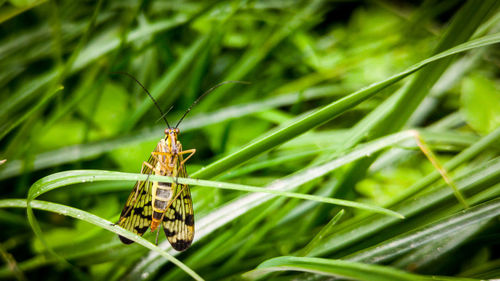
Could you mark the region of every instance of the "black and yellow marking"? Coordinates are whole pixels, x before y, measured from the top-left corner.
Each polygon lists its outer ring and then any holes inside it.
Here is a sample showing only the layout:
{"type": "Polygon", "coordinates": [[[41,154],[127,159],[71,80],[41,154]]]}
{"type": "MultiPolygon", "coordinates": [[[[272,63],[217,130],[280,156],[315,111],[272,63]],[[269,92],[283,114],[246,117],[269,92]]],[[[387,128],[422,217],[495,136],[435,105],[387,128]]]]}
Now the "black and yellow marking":
{"type": "MultiPolygon", "coordinates": [[[[130,231],[142,236],[149,226],[153,231],[161,224],[168,240],[174,249],[182,251],[190,246],[194,237],[194,214],[190,191],[187,185],[149,181],[138,181],[128,199],[117,224],[130,231]]],[[[195,153],[196,149],[182,150],[182,146],[177,137],[179,133],[178,127],[193,107],[205,96],[220,86],[229,83],[248,83],[240,81],[226,81],[218,84],[208,90],[195,100],[182,116],[174,127],[170,126],[162,110],[148,90],[133,76],[125,72],[115,72],[129,77],[139,84],[151,99],[160,112],[168,128],[165,131],[165,138],[160,140],[148,161],[144,163],[141,170],[142,174],[178,177],[187,177],[184,163],[195,153]]],[[[134,242],[120,235],[120,239],[125,245],[134,242]]]]}
{"type": "MultiPolygon", "coordinates": [[[[176,185],[177,192],[180,192],[179,196],[172,202],[171,206],[165,213],[163,221],[163,228],[168,240],[175,250],[182,251],[188,248],[192,243],[194,236],[194,214],[190,191],[188,187],[181,184],[176,185]]],[[[180,177],[188,177],[184,167],[181,167],[179,174],[180,177]]],[[[182,157],[180,157],[180,161],[182,161],[182,157]]]]}
{"type": "MultiPolygon", "coordinates": [[[[152,230],[156,230],[159,224],[163,226],[166,237],[174,249],[181,251],[186,250],[192,243],[194,236],[194,214],[190,191],[187,185],[150,181],[138,181],[129,197],[121,215],[118,225],[141,236],[142,236],[150,226],[152,230]]],[[[194,153],[194,150],[182,151],[182,146],[176,137],[179,129],[167,129],[165,139],[161,139],[148,161],[144,163],[141,173],[148,174],[163,175],[177,177],[187,177],[184,162],[183,154],[190,153],[194,153]],[[176,150],[176,154],[171,152],[176,150]]],[[[134,242],[124,237],[120,236],[120,240],[126,244],[134,242]]]]}
{"type": "MultiPolygon", "coordinates": [[[[147,181],[138,181],[135,185],[133,190],[128,199],[123,210],[122,211],[118,225],[140,236],[144,234],[150,226],[152,217],[152,212],[150,188],[151,182],[147,181]]],[[[131,244],[133,241],[119,235],[121,241],[126,244],[131,244]]],[[[150,174],[151,170],[147,166],[143,166],[141,173],[150,174]]]]}

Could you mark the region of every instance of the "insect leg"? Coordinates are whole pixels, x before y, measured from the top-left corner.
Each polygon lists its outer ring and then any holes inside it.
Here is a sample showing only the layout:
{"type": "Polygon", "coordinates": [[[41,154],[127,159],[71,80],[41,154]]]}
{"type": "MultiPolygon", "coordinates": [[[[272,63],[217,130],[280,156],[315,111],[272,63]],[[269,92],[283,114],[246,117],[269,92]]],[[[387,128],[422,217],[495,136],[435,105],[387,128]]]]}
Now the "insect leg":
{"type": "Polygon", "coordinates": [[[167,164],[165,164],[171,161],[169,160],[171,157],[172,156],[170,152],[163,152],[155,151],[151,153],[152,155],[162,167],[164,170],[168,170],[167,164]],[[158,156],[166,156],[166,161],[164,161],[158,156]]]}
{"type": "MultiPolygon", "coordinates": [[[[145,165],[146,166],[152,170],[156,170],[155,169],[151,164],[147,162],[143,162],[143,167],[145,165]]],[[[150,174],[149,172],[148,175],[150,174]]]]}
{"type": "Polygon", "coordinates": [[[193,156],[195,154],[196,150],[197,149],[191,149],[183,151],[182,151],[178,153],[180,155],[190,153],[186,158],[181,161],[180,166],[183,166],[187,160],[193,156]]]}
{"type": "Polygon", "coordinates": [[[161,163],[164,161],[158,156],[165,155],[165,153],[161,152],[160,152],[155,151],[151,152],[152,157],[158,162],[161,163]]]}

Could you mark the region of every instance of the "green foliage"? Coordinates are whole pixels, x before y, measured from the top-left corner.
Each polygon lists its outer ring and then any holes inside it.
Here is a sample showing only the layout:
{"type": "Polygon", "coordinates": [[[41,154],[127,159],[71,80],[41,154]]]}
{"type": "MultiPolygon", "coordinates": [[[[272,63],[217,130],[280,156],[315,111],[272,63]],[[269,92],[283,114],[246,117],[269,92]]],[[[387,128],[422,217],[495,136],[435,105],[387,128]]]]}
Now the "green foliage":
{"type": "MultiPolygon", "coordinates": [[[[317,0],[313,1],[75,1],[0,1],[0,179],[3,193],[0,202],[0,253],[4,262],[0,268],[0,279],[153,280],[224,280],[255,279],[278,280],[328,280],[331,276],[361,280],[470,280],[500,278],[498,248],[500,177],[500,108],[498,58],[500,20],[499,1],[406,1],[395,7],[392,1],[341,2],[317,0]],[[160,245],[154,245],[155,234],[149,231],[141,238],[114,225],[135,180],[147,178],[137,173],[166,129],[160,113],[140,86],[116,71],[128,71],[146,86],[163,111],[171,110],[166,116],[173,126],[193,101],[207,89],[225,80],[243,80],[252,84],[225,84],[199,102],[179,127],[183,148],[198,150],[186,165],[190,178],[176,179],[191,186],[196,228],[194,245],[183,253],[174,252],[160,233],[160,245]],[[121,245],[116,233],[137,242],[131,245],[121,245]],[[419,137],[429,145],[422,148],[419,137]]],[[[150,180],[173,181],[169,177],[150,176],[150,180]]]]}
{"type": "Polygon", "coordinates": [[[500,126],[500,86],[480,75],[475,75],[466,79],[465,78],[462,84],[461,105],[464,115],[469,125],[479,132],[487,133],[492,131],[496,128],[500,126]]]}

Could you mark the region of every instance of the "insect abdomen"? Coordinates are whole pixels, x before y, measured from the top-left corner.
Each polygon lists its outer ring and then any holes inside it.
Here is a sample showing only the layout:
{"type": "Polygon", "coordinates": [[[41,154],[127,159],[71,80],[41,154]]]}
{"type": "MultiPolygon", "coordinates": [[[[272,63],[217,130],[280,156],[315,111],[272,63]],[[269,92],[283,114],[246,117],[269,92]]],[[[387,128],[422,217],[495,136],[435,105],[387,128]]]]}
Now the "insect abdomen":
{"type": "Polygon", "coordinates": [[[152,197],[154,198],[153,202],[153,210],[152,217],[151,230],[154,231],[158,227],[162,220],[164,214],[166,210],[168,203],[172,196],[172,190],[171,183],[157,182],[156,194],[152,197]]]}

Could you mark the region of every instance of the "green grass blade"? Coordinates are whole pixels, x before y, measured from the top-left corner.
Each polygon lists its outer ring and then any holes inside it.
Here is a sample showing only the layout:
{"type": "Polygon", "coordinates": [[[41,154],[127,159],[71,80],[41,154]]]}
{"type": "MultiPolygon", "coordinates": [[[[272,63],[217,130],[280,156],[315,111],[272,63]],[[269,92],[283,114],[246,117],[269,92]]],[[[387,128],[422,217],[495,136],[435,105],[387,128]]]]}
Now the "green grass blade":
{"type": "MultiPolygon", "coordinates": [[[[0,24],[24,12],[37,6],[42,4],[48,0],[38,0],[36,1],[31,1],[27,2],[24,6],[14,7],[9,7],[5,8],[5,6],[0,13],[0,24]]],[[[4,5],[3,1],[0,5],[4,5]]]]}
{"type": "Polygon", "coordinates": [[[38,102],[26,112],[22,114],[23,115],[15,119],[10,123],[3,124],[1,128],[0,129],[0,140],[4,138],[7,134],[23,122],[25,121],[31,116],[38,111],[45,105],[54,97],[56,93],[63,89],[63,86],[58,86],[60,87],[55,88],[55,90],[50,93],[46,95],[38,102]]]}
{"type": "Polygon", "coordinates": [[[303,249],[299,251],[299,256],[305,256],[314,248],[324,239],[324,237],[330,233],[332,229],[342,217],[345,212],[342,208],[335,216],[335,217],[330,220],[327,225],[324,226],[321,230],[303,249]]]}
{"type": "MultiPolygon", "coordinates": [[[[359,280],[374,281],[384,281],[388,280],[401,281],[426,280],[436,280],[436,277],[426,276],[409,273],[386,266],[373,265],[349,261],[328,259],[319,258],[303,257],[283,256],[268,260],[262,263],[254,270],[243,274],[243,277],[252,280],[257,280],[273,272],[292,271],[297,271],[308,272],[322,275],[359,280]]],[[[446,278],[447,280],[477,280],[466,278],[446,278]]]]}
{"type": "Polygon", "coordinates": [[[431,242],[441,240],[467,230],[469,226],[480,224],[499,217],[500,215],[500,197],[462,211],[441,220],[428,226],[416,229],[412,231],[388,240],[380,244],[346,257],[348,259],[354,261],[372,263],[380,263],[394,258],[431,242]]]}
{"type": "Polygon", "coordinates": [[[28,199],[33,200],[37,197],[47,192],[61,187],[84,182],[92,182],[116,180],[125,181],[134,181],[150,179],[151,180],[165,182],[177,182],[190,185],[212,187],[222,189],[264,193],[294,198],[309,200],[331,204],[361,209],[384,214],[400,218],[403,218],[403,216],[387,209],[381,208],[377,206],[350,201],[324,197],[307,194],[303,194],[264,188],[245,185],[203,180],[184,178],[175,178],[164,176],[148,175],[136,173],[125,173],[105,171],[87,170],[76,170],[57,173],[43,178],[36,182],[30,189],[28,193],[28,199]]]}
{"type": "MultiPolygon", "coordinates": [[[[145,239],[116,225],[115,224],[104,219],[84,211],[74,208],[54,203],[35,200],[29,200],[29,204],[32,208],[52,212],[82,220],[127,238],[157,253],[176,265],[196,280],[205,280],[177,259],[157,246],[145,239]]],[[[28,200],[20,199],[4,199],[0,201],[0,208],[28,208],[28,200]]]]}

